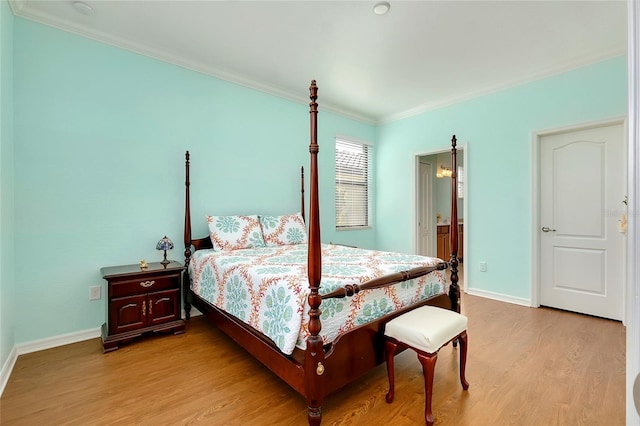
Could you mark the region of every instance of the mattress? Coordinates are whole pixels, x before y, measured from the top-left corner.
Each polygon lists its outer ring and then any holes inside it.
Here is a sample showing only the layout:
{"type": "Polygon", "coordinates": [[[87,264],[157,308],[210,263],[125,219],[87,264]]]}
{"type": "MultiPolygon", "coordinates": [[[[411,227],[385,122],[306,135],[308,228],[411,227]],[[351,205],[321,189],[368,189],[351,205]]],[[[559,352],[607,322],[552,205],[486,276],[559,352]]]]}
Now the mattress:
{"type": "MultiPolygon", "coordinates": [[[[194,253],[189,263],[190,286],[194,293],[211,304],[231,314],[270,338],[283,353],[291,354],[296,347],[304,349],[308,335],[309,306],[307,300],[309,289],[307,270],[307,244],[297,244],[223,251],[199,250],[194,253]]],[[[320,306],[322,328],[320,334],[325,344],[332,342],[340,335],[358,326],[446,291],[446,274],[442,271],[435,271],[422,277],[383,288],[363,291],[351,297],[324,300],[320,306]]],[[[362,284],[377,277],[422,266],[435,266],[441,259],[420,256],[355,248],[322,243],[322,273],[320,293],[324,294],[348,284],[362,284]]]]}

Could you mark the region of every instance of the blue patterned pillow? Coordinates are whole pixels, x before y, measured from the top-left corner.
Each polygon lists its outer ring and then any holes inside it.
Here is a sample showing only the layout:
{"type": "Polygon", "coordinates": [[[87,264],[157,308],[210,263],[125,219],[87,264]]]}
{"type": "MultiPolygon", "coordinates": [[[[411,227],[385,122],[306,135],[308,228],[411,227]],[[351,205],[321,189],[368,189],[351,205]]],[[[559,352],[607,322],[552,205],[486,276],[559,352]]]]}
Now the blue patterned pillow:
{"type": "Polygon", "coordinates": [[[265,243],[263,237],[259,220],[257,215],[243,216],[238,215],[234,216],[207,216],[207,220],[210,233],[210,237],[214,249],[221,251],[260,247],[264,247],[265,243]]]}
{"type": "Polygon", "coordinates": [[[300,212],[294,214],[278,216],[260,216],[260,223],[265,243],[268,246],[290,245],[307,243],[307,232],[305,224],[300,212]]]}

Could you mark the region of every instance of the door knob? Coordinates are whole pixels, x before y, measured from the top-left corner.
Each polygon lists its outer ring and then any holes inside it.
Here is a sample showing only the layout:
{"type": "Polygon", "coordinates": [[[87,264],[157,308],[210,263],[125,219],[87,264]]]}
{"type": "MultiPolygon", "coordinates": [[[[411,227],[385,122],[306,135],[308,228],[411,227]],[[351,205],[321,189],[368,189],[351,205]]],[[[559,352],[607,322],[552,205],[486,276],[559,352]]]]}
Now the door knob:
{"type": "Polygon", "coordinates": [[[555,229],[550,229],[550,228],[545,226],[544,228],[543,226],[541,230],[544,232],[554,232],[557,230],[555,229]]]}

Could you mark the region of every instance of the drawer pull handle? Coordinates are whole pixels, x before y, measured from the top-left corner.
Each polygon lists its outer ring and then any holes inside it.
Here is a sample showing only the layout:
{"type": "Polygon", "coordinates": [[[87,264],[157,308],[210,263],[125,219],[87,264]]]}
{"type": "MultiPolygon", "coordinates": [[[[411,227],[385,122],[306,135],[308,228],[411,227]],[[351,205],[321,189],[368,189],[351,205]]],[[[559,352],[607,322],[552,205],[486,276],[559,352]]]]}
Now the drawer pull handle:
{"type": "Polygon", "coordinates": [[[145,281],[140,283],[141,286],[144,287],[150,287],[155,284],[155,281],[151,280],[153,281],[145,281]]]}

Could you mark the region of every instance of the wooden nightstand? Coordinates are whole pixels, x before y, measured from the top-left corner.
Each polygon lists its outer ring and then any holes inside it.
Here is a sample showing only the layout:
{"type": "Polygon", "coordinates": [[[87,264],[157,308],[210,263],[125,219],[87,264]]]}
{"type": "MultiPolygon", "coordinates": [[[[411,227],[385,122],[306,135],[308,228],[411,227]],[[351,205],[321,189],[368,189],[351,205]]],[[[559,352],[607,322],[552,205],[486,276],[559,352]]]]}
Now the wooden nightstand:
{"type": "Polygon", "coordinates": [[[102,335],[103,349],[105,353],[118,349],[119,342],[131,339],[147,332],[167,331],[173,330],[174,334],[184,333],[185,323],[181,316],[180,302],[182,275],[185,268],[181,263],[171,261],[166,267],[160,263],[149,263],[147,269],[141,270],[139,264],[101,268],[101,274],[107,282],[107,322],[102,325],[102,335]]]}

